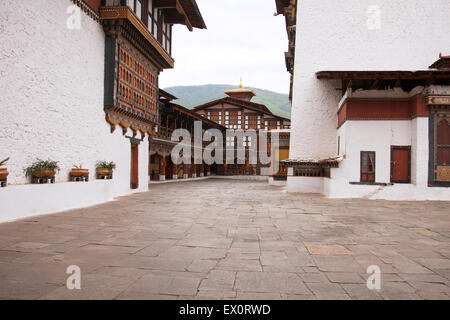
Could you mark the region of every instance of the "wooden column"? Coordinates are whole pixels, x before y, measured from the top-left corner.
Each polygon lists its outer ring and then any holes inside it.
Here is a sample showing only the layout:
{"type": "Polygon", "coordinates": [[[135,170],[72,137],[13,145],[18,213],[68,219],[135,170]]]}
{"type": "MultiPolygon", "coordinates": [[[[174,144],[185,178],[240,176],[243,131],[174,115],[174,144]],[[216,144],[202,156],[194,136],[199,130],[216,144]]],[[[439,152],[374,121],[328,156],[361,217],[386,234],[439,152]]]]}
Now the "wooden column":
{"type": "Polygon", "coordinates": [[[139,164],[138,160],[139,156],[139,146],[134,144],[131,144],[131,175],[130,179],[131,189],[137,189],[139,186],[139,164]]]}

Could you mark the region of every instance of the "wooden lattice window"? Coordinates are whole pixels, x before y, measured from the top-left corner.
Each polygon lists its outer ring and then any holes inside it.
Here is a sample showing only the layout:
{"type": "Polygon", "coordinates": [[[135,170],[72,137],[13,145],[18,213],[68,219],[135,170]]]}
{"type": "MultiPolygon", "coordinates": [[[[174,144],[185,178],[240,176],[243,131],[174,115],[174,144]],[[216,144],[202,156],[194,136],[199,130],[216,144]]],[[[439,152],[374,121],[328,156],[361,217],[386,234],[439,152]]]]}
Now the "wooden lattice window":
{"type": "Polygon", "coordinates": [[[361,182],[375,182],[375,152],[371,151],[361,151],[361,161],[360,172],[361,182]]]}

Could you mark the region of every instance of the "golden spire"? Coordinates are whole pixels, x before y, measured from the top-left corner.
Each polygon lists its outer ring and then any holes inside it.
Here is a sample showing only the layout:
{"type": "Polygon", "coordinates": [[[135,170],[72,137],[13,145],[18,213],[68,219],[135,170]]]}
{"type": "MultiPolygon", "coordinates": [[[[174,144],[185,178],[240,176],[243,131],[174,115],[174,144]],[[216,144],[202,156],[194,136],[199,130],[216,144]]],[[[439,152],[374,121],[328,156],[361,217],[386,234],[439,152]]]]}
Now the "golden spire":
{"type": "Polygon", "coordinates": [[[243,88],[242,77],[241,75],[240,80],[239,88],[243,89],[241,88],[243,88]]]}

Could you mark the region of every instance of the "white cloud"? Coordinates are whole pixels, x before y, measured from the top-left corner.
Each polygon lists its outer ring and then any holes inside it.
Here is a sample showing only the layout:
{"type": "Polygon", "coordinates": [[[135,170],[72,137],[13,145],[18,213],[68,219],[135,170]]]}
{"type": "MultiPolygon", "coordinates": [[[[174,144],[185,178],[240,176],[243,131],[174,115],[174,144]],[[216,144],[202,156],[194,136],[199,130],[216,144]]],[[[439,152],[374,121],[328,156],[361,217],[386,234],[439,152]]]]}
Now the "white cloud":
{"type": "Polygon", "coordinates": [[[178,85],[221,84],[238,84],[240,75],[244,80],[244,86],[255,87],[286,93],[289,91],[289,75],[285,68],[284,56],[288,43],[283,15],[274,17],[275,7],[275,0],[196,0],[205,21],[208,29],[204,30],[195,29],[191,34],[184,26],[176,25],[173,34],[173,56],[175,60],[175,68],[171,70],[165,70],[160,77],[160,88],[178,85]]]}

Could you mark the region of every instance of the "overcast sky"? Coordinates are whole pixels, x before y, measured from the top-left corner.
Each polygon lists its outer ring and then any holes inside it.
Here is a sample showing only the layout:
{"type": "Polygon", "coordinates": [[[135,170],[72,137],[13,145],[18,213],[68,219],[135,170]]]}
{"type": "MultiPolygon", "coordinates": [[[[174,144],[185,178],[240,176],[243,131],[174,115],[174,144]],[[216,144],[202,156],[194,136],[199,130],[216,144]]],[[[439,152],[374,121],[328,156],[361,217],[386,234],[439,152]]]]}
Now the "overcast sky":
{"type": "Polygon", "coordinates": [[[195,29],[191,32],[183,25],[175,25],[173,33],[173,43],[172,54],[175,60],[175,68],[162,71],[160,78],[160,87],[164,88],[169,86],[211,84],[229,84],[238,85],[240,76],[243,77],[244,87],[255,87],[285,93],[289,92],[289,75],[285,68],[284,53],[287,49],[288,43],[283,15],[274,17],[275,10],[275,0],[196,0],[207,26],[206,30],[195,29]]]}

